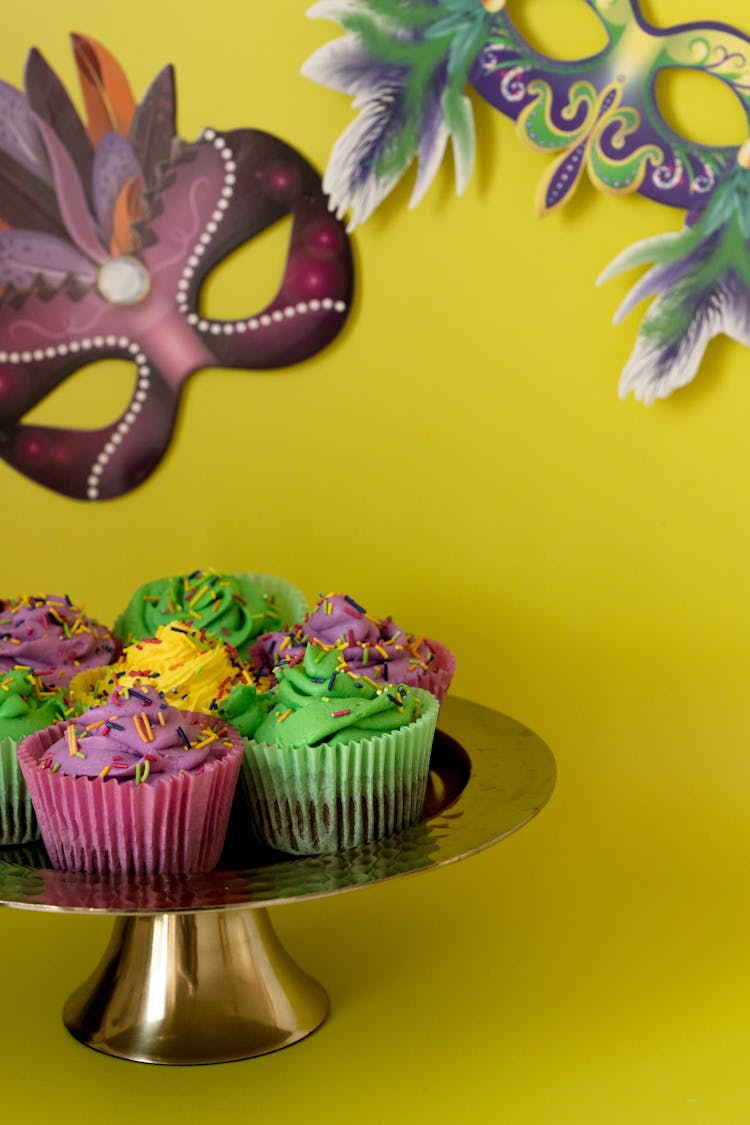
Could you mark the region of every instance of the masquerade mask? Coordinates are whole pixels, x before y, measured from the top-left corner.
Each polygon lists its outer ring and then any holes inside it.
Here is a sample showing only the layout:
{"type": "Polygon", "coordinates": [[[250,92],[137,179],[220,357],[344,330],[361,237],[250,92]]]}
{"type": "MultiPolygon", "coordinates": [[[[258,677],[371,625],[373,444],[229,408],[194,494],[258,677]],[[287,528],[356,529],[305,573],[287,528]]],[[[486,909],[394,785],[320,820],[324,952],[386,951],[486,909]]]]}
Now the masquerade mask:
{"type": "Polygon", "coordinates": [[[527,142],[541,151],[558,155],[543,179],[537,197],[537,210],[542,214],[568,199],[575,188],[585,167],[597,188],[618,193],[637,191],[654,200],[688,210],[700,205],[716,184],[723,168],[734,161],[738,146],[711,147],[681,136],[665,121],[655,94],[657,76],[662,70],[692,70],[716,77],[732,90],[747,111],[750,103],[745,67],[749,41],[726,26],[711,23],[683,25],[667,29],[652,28],[642,17],[634,0],[585,0],[601,21],[609,41],[605,49],[590,58],[564,62],[544,57],[527,45],[505,14],[488,25],[488,39],[472,66],[470,80],[479,93],[496,108],[518,122],[519,131],[527,142]]]}
{"type": "Polygon", "coordinates": [[[0,221],[0,285],[5,286],[0,303],[0,457],[30,478],[65,495],[94,501],[130,491],[150,474],[168,447],[182,386],[189,374],[204,366],[268,370],[301,362],[329,343],[342,328],[350,306],[354,276],[346,231],[331,214],[317,174],[299,153],[276,137],[250,128],[223,133],[207,129],[194,144],[176,138],[173,75],[169,66],[157,76],[139,106],[134,103],[124,75],[111,55],[90,39],[73,38],[89,120],[85,130],[63,86],[36,50],[31,53],[25,75],[26,95],[0,82],[0,221]],[[198,302],[201,286],[210,270],[230,252],[288,214],[292,219],[288,254],[279,291],[266,308],[224,321],[201,316],[198,302]],[[106,357],[130,360],[137,374],[130,406],[109,427],[85,431],[23,424],[19,419],[80,367],[106,357]]]}
{"type": "Polygon", "coordinates": [[[651,402],[692,380],[710,338],[722,332],[750,346],[750,142],[732,146],[703,145],[681,136],[663,117],[656,98],[656,78],[664,70],[690,70],[713,76],[736,96],[750,125],[750,39],[726,25],[706,21],[659,29],[644,21],[635,0],[584,0],[603,25],[607,41],[604,49],[581,59],[559,61],[542,54],[525,41],[500,0],[438,0],[384,7],[375,0],[350,0],[339,4],[326,1],[314,5],[309,14],[338,20],[348,34],[314,53],[302,72],[321,83],[353,94],[361,116],[336,141],[323,183],[340,215],[350,211],[352,227],[367,218],[416,159],[418,166],[411,206],[421,199],[439,166],[449,137],[454,151],[458,191],[463,189],[471,171],[474,141],[471,105],[463,90],[470,83],[491,104],[516,122],[518,133],[527,143],[551,158],[537,193],[537,212],[544,215],[570,199],[585,170],[595,187],[616,194],[635,192],[686,211],[686,230],[645,241],[620,255],[602,275],[602,281],[623,269],[651,265],[618,311],[618,319],[644,298],[654,297],[620,381],[620,391],[651,402]]]}

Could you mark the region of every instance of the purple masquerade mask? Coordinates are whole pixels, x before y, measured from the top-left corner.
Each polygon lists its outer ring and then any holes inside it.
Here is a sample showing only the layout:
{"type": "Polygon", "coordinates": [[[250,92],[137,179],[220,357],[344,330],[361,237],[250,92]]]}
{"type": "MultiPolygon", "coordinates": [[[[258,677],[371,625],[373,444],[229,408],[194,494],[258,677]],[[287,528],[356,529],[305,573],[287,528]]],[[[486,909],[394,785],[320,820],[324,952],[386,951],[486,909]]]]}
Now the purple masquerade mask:
{"type": "Polygon", "coordinates": [[[317,173],[295,150],[276,137],[257,130],[205,131],[193,144],[176,137],[173,71],[169,66],[157,76],[138,106],[114,57],[92,40],[72,37],[88,116],[86,129],[60,81],[36,50],[29,53],[24,94],[0,82],[0,427],[0,458],[36,482],[74,498],[97,500],[119,496],[142,482],[157,465],[168,445],[183,384],[189,374],[205,366],[265,370],[299,363],[328,344],[341,330],[350,307],[354,270],[347,234],[329,210],[317,173]],[[207,273],[230,252],[288,214],[292,217],[290,244],[280,289],[267,308],[242,318],[223,321],[201,316],[197,299],[207,273]],[[75,370],[105,357],[132,361],[138,374],[131,402],[121,417],[101,430],[77,430],[22,424],[21,418],[75,370]]]}

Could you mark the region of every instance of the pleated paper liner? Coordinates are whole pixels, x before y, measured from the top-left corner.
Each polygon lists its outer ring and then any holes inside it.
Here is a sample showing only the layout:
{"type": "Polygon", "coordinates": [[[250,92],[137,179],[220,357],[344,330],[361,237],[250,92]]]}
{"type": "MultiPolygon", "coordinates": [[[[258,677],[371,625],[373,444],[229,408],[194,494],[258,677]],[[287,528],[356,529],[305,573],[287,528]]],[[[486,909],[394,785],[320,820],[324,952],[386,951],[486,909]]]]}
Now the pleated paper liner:
{"type": "Polygon", "coordinates": [[[281,852],[301,855],[326,854],[372,842],[417,823],[421,817],[429,770],[430,755],[440,704],[430,692],[412,688],[419,697],[422,712],[417,720],[396,730],[351,743],[328,743],[294,749],[283,749],[248,739],[242,769],[242,781],[251,809],[254,831],[261,842],[281,852]]]}
{"type": "Polygon", "coordinates": [[[425,637],[425,643],[433,654],[433,659],[425,670],[418,669],[412,682],[418,687],[432,692],[441,703],[444,699],[449,687],[456,669],[456,659],[453,653],[441,643],[425,637]]]}
{"type": "Polygon", "coordinates": [[[222,740],[232,743],[219,758],[206,762],[200,772],[160,776],[155,774],[145,783],[65,775],[38,768],[37,762],[64,731],[67,723],[56,724],[22,740],[17,755],[39,823],[42,839],[53,867],[96,874],[117,873],[151,874],[205,872],[217,865],[222,849],[243,753],[242,736],[217,718],[185,712],[185,716],[228,731],[222,740]]]}
{"type": "Polygon", "coordinates": [[[306,599],[300,590],[287,580],[272,575],[249,573],[245,573],[243,577],[255,581],[265,597],[275,605],[280,615],[280,623],[269,628],[273,630],[302,621],[308,609],[306,599]]]}
{"type": "Polygon", "coordinates": [[[17,759],[18,741],[7,737],[0,740],[0,845],[20,845],[38,840],[40,835],[30,796],[17,759]]]}

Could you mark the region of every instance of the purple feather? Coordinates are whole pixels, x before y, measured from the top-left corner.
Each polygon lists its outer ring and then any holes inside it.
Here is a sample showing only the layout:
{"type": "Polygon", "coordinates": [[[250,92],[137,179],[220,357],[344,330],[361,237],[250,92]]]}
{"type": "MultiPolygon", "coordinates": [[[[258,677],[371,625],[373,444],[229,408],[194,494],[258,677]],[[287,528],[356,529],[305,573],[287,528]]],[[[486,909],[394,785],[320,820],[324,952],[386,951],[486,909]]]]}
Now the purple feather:
{"type": "Polygon", "coordinates": [[[422,118],[418,149],[418,171],[409,205],[411,209],[420,202],[433,180],[442,161],[447,143],[449,133],[444,121],[441,106],[441,97],[445,86],[447,63],[444,63],[432,77],[422,111],[422,118]]]}
{"type": "Polygon", "coordinates": [[[58,289],[67,277],[72,275],[85,284],[92,284],[96,279],[96,269],[88,259],[67,242],[48,234],[25,230],[0,231],[0,285],[9,284],[22,291],[30,289],[35,282],[41,280],[52,289],[58,289]]]}
{"type": "Polygon", "coordinates": [[[0,81],[0,150],[7,154],[44,182],[50,182],[50,168],[46,153],[35,124],[35,116],[23,94],[8,84],[0,81]]]}
{"type": "Polygon", "coordinates": [[[96,217],[105,239],[108,245],[111,238],[114,207],[121,190],[130,179],[141,176],[141,169],[131,146],[123,137],[115,132],[105,133],[96,148],[93,171],[93,192],[96,217]]]}
{"type": "Polygon", "coordinates": [[[366,98],[381,72],[382,66],[358,40],[345,37],[326,44],[306,60],[301,68],[302,75],[326,87],[366,98]]]}
{"type": "Polygon", "coordinates": [[[648,404],[689,383],[697,372],[709,341],[721,332],[746,345],[750,345],[750,293],[745,285],[731,270],[724,278],[697,292],[684,282],[671,291],[657,298],[647,313],[633,351],[621,376],[619,391],[622,398],[632,391],[636,398],[648,404]],[[673,320],[675,308],[687,323],[687,328],[671,331],[661,331],[660,321],[666,317],[668,323],[673,320]]]}
{"type": "Polygon", "coordinates": [[[378,67],[376,84],[370,87],[367,103],[362,105],[360,115],[335,142],[323,182],[324,191],[328,194],[339,218],[351,207],[351,227],[366,220],[378,204],[385,198],[408,168],[416,149],[403,151],[396,156],[399,142],[408,119],[403,84],[403,67],[378,67]]]}
{"type": "MultiPolygon", "coordinates": [[[[61,81],[37,49],[32,47],[27,59],[25,71],[25,87],[30,108],[48,123],[63,140],[77,168],[83,183],[88,192],[91,181],[93,158],[93,147],[79,115],[61,81]]],[[[89,203],[94,202],[89,194],[89,203]]]]}
{"type": "Polygon", "coordinates": [[[720,234],[717,231],[696,246],[681,258],[658,263],[635,283],[618,308],[613,319],[617,324],[644,299],[662,293],[667,293],[692,275],[697,275],[716,252],[721,240],[720,234]]]}
{"type": "Polygon", "coordinates": [[[35,115],[36,124],[48,153],[60,212],[72,242],[93,261],[102,264],[110,257],[89,212],[80,178],[71,157],[53,129],[41,118],[35,115]]]}
{"type": "Polygon", "coordinates": [[[53,190],[7,153],[0,152],[0,219],[10,227],[40,230],[61,237],[66,237],[66,230],[58,209],[53,190]]]}
{"type": "Polygon", "coordinates": [[[170,159],[172,143],[176,133],[174,70],[169,64],[155,77],[135,112],[130,128],[129,139],[142,170],[146,188],[153,188],[159,180],[159,168],[170,159]]]}
{"type": "Polygon", "coordinates": [[[405,87],[408,77],[408,67],[386,64],[372,57],[359,42],[346,37],[320,48],[302,66],[302,75],[327,86],[355,94],[354,106],[361,111],[359,118],[350,124],[334,145],[323,183],[324,190],[330,197],[332,207],[339,218],[351,207],[350,229],[365,220],[393,188],[407,169],[417,151],[416,137],[412,150],[397,151],[410,118],[405,102],[405,87]]]}

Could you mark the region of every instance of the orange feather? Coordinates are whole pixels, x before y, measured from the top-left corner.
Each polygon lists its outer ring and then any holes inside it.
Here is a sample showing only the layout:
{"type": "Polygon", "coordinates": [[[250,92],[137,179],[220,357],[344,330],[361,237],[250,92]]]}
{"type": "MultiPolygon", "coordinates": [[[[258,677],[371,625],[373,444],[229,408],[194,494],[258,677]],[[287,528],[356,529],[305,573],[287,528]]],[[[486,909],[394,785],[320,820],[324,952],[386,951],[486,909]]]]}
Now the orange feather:
{"type": "Polygon", "coordinates": [[[128,80],[119,63],[106,49],[93,39],[74,33],[71,38],[88,121],[86,130],[95,147],[105,132],[114,131],[126,137],[135,111],[136,105],[128,80]]]}
{"type": "Polygon", "coordinates": [[[142,192],[142,183],[139,176],[134,176],[124,185],[119,194],[114,207],[112,234],[110,242],[110,250],[113,256],[129,253],[137,248],[136,240],[131,226],[145,215],[142,192]]]}

